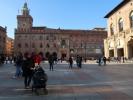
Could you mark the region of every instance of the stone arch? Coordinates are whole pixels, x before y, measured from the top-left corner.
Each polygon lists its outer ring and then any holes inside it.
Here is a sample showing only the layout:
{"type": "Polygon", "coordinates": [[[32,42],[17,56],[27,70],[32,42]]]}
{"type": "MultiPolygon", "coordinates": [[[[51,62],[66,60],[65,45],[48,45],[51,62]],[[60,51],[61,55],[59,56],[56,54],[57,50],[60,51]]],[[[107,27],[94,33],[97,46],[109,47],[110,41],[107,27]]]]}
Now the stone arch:
{"type": "Polygon", "coordinates": [[[50,52],[46,52],[45,55],[46,58],[48,58],[50,54],[50,52]]]}
{"type": "Polygon", "coordinates": [[[128,58],[133,58],[133,36],[131,36],[127,43],[128,53],[128,58]]]}

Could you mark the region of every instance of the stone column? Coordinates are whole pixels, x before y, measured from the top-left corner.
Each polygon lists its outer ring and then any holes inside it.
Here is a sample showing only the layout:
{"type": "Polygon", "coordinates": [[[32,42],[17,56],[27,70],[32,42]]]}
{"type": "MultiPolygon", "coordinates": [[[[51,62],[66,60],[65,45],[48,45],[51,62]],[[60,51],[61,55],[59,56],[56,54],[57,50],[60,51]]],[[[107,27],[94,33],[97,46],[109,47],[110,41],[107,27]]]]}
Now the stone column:
{"type": "Polygon", "coordinates": [[[126,40],[124,40],[124,57],[128,58],[128,46],[126,40]]]}
{"type": "Polygon", "coordinates": [[[107,57],[108,59],[109,55],[109,49],[107,48],[109,48],[108,44],[108,40],[106,38],[104,41],[104,53],[105,57],[107,57]]]}
{"type": "Polygon", "coordinates": [[[117,46],[116,40],[114,43],[114,57],[118,57],[117,46]]]}

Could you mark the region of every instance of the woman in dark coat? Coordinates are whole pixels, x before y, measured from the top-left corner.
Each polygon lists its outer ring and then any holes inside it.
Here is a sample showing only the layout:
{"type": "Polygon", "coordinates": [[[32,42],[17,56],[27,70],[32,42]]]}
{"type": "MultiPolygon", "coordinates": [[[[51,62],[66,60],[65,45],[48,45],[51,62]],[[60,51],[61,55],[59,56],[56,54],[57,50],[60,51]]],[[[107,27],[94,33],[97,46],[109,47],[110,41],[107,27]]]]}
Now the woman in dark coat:
{"type": "Polygon", "coordinates": [[[24,58],[23,61],[22,68],[23,72],[24,82],[25,88],[29,88],[33,74],[34,63],[33,59],[29,56],[28,56],[24,58]]]}
{"type": "Polygon", "coordinates": [[[69,68],[72,68],[73,66],[73,60],[71,56],[70,55],[69,62],[69,68]]]}

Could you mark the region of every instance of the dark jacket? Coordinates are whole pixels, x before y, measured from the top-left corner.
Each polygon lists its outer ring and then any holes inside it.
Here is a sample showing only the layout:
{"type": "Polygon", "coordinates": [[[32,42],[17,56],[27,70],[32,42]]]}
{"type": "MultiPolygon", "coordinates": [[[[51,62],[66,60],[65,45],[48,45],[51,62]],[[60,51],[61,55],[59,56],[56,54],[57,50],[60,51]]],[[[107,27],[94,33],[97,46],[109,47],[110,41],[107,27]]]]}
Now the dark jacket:
{"type": "Polygon", "coordinates": [[[33,69],[31,68],[34,68],[34,63],[33,59],[29,58],[25,59],[27,60],[23,60],[22,68],[23,72],[23,76],[32,76],[33,72],[33,69]]]}
{"type": "Polygon", "coordinates": [[[49,63],[49,64],[53,64],[54,60],[52,55],[50,55],[48,59],[49,63]]]}
{"type": "Polygon", "coordinates": [[[71,56],[69,59],[69,63],[72,64],[73,64],[73,60],[71,56]]]}

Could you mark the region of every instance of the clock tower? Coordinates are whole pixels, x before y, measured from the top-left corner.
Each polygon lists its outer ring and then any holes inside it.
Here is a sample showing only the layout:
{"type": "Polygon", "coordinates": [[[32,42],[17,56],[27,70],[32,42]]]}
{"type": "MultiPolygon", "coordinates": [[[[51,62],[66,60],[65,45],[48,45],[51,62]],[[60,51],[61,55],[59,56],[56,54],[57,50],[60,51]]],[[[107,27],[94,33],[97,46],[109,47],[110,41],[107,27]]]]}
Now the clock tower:
{"type": "Polygon", "coordinates": [[[25,1],[23,8],[22,6],[21,15],[18,15],[17,18],[17,29],[18,31],[22,30],[26,32],[30,30],[32,28],[33,20],[32,16],[30,14],[30,10],[29,10],[26,2],[25,1]]]}

